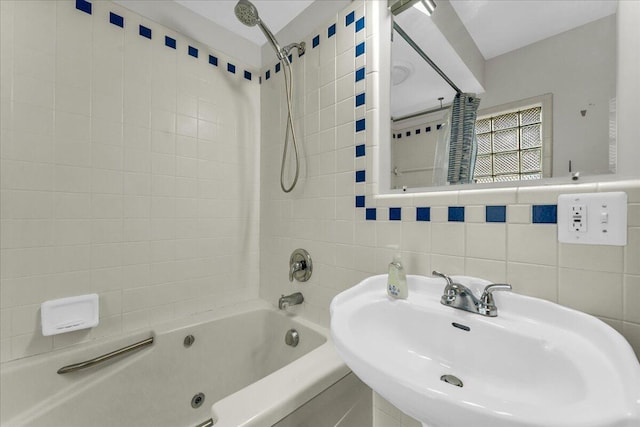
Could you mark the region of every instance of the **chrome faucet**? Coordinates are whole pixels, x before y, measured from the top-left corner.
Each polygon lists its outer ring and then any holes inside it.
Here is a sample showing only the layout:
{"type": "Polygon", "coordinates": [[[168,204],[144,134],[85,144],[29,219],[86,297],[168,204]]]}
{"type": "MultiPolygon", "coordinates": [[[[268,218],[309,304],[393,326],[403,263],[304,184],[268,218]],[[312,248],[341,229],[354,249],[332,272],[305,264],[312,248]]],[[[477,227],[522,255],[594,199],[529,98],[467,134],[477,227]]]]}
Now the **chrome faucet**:
{"type": "Polygon", "coordinates": [[[288,307],[292,305],[296,305],[301,304],[304,300],[304,296],[299,292],[297,292],[287,296],[283,295],[279,298],[278,307],[280,310],[284,310],[288,307]]]}
{"type": "Polygon", "coordinates": [[[493,296],[493,291],[504,290],[510,290],[513,288],[508,284],[493,284],[487,285],[479,299],[474,296],[472,291],[467,287],[459,283],[456,283],[447,275],[434,270],[432,274],[443,278],[447,281],[441,300],[441,304],[470,312],[479,314],[490,317],[497,317],[497,308],[493,296]]]}

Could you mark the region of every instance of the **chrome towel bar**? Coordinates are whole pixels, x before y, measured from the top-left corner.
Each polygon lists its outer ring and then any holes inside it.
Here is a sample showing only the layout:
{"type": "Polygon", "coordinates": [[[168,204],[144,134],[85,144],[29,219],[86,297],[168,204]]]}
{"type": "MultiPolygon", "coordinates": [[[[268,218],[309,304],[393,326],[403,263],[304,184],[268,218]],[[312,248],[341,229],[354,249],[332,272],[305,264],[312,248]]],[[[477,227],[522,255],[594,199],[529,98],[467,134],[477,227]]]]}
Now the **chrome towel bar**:
{"type": "Polygon", "coordinates": [[[213,419],[208,419],[201,423],[196,426],[197,427],[211,427],[215,424],[214,423],[213,419]]]}
{"type": "Polygon", "coordinates": [[[110,359],[133,351],[153,343],[155,337],[151,337],[146,339],[122,348],[109,353],[104,354],[95,358],[81,362],[65,366],[61,368],[56,372],[59,374],[63,374],[87,368],[106,361],[110,359]]]}

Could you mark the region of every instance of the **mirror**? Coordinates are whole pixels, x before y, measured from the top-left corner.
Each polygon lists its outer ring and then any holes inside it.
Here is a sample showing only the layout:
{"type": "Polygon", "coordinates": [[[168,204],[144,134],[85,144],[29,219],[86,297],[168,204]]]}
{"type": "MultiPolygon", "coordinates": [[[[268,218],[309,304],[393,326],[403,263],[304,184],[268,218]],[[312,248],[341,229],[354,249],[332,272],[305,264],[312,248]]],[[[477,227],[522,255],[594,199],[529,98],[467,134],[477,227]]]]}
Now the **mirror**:
{"type": "MultiPolygon", "coordinates": [[[[569,1],[437,1],[435,11],[429,17],[421,2],[400,1],[413,4],[396,15],[393,20],[462,92],[476,94],[480,98],[476,126],[478,148],[474,182],[495,182],[570,176],[578,171],[582,176],[615,172],[615,164],[610,164],[610,146],[615,146],[616,47],[616,2],[606,1],[577,2],[569,1]]],[[[456,91],[394,30],[391,58],[391,128],[389,157],[391,190],[432,186],[437,141],[445,138],[449,108],[456,91]]]]}

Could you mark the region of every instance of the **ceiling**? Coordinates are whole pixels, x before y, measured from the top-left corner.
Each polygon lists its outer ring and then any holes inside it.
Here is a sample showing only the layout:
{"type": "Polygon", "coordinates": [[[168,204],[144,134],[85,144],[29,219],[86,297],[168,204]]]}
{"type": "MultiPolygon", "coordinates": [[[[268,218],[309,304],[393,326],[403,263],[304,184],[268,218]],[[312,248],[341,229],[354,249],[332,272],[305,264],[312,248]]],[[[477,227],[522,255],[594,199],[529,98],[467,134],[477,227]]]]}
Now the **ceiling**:
{"type": "Polygon", "coordinates": [[[567,0],[451,0],[451,4],[486,60],[503,54],[615,13],[617,8],[617,0],[591,0],[585,1],[567,0]]]}
{"type": "MultiPolygon", "coordinates": [[[[237,0],[173,0],[177,3],[231,31],[239,36],[247,39],[260,47],[267,41],[258,27],[251,28],[240,23],[233,13],[237,0]]],[[[274,34],[278,32],[302,12],[306,8],[313,3],[313,0],[250,0],[258,10],[260,18],[274,34]]]]}

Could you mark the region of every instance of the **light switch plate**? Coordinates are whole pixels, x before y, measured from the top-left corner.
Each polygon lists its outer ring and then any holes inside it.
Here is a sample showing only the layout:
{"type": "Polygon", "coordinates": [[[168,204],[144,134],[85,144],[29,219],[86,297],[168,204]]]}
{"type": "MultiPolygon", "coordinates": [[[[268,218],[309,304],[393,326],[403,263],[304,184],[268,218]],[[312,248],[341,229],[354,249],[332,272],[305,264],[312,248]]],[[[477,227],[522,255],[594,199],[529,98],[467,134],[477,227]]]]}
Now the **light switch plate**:
{"type": "Polygon", "coordinates": [[[627,196],[625,192],[610,192],[604,193],[565,194],[558,197],[558,240],[565,243],[599,245],[610,245],[623,246],[627,244],[627,196]]]}

